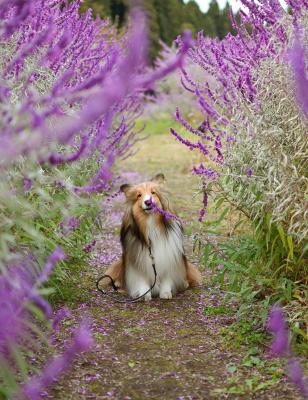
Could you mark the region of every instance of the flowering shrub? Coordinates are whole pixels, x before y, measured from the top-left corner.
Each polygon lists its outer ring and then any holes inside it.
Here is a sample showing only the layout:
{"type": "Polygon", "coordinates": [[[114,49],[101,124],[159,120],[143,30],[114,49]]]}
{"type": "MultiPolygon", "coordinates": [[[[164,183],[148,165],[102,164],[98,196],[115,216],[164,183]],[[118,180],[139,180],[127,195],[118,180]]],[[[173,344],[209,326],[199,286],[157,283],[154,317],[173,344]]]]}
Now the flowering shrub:
{"type": "MultiPolygon", "coordinates": [[[[1,135],[0,154],[0,191],[1,225],[0,254],[1,276],[0,319],[7,328],[0,335],[0,393],[9,398],[17,392],[28,398],[39,398],[41,392],[53,382],[69,365],[77,353],[87,350],[91,346],[90,328],[86,323],[77,331],[73,342],[59,358],[54,358],[43,370],[42,374],[27,381],[32,368],[26,360],[35,337],[38,346],[42,328],[52,316],[51,306],[42,296],[51,292],[44,286],[52,271],[54,280],[48,280],[49,284],[65,278],[67,269],[74,263],[81,263],[96,244],[92,234],[100,227],[101,200],[113,187],[111,167],[115,160],[127,154],[135,140],[134,119],[142,112],[143,92],[168,73],[181,66],[190,41],[187,35],[184,47],[168,66],[145,73],[146,37],[142,14],[136,9],[132,16],[132,28],[119,39],[108,21],[92,18],[91,9],[83,14],[78,13],[81,1],[44,0],[40,1],[7,0],[0,2],[0,131],[1,135]],[[53,253],[44,268],[44,259],[53,253]],[[64,250],[54,250],[60,244],[64,250]],[[61,266],[55,267],[57,260],[61,266]]],[[[55,330],[61,318],[58,314],[51,323],[55,330]]]]}
{"type": "Polygon", "coordinates": [[[306,75],[304,46],[308,38],[307,1],[288,1],[291,12],[287,13],[276,0],[259,3],[247,0],[242,0],[241,21],[238,27],[231,10],[231,19],[237,32],[236,36],[229,35],[222,41],[206,38],[200,33],[196,44],[189,54],[190,58],[215,80],[215,86],[205,78],[202,82],[195,81],[184,69],[182,76],[187,89],[196,95],[204,117],[197,128],[192,128],[177,109],[176,118],[188,130],[198,137],[198,143],[182,140],[174,129],[171,133],[191,149],[198,149],[206,160],[210,160],[210,166],[205,168],[203,164],[194,168],[194,173],[200,175],[204,193],[204,205],[199,218],[204,217],[208,194],[214,189],[219,204],[226,201],[242,213],[253,223],[256,239],[264,251],[260,266],[273,276],[283,275],[294,280],[304,279],[307,274],[307,248],[304,243],[308,233],[307,216],[307,117],[306,113],[308,88],[306,75]]]}

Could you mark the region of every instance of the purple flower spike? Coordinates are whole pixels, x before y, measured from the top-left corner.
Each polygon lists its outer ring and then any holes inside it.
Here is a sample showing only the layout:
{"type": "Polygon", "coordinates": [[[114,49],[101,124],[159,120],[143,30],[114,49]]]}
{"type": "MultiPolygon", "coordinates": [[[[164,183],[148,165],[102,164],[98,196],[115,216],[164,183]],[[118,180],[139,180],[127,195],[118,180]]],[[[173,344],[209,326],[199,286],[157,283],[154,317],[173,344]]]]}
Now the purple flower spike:
{"type": "Polygon", "coordinates": [[[162,209],[155,204],[152,200],[152,198],[151,198],[147,201],[149,202],[148,206],[152,207],[154,211],[158,212],[158,213],[164,217],[169,220],[172,219],[174,219],[180,221],[179,217],[176,215],[172,213],[162,209]]]}
{"type": "Polygon", "coordinates": [[[89,244],[88,243],[85,247],[84,245],[83,251],[87,253],[89,253],[93,250],[95,245],[96,245],[96,240],[91,241],[89,244]]]}
{"type": "Polygon", "coordinates": [[[51,254],[51,255],[47,261],[43,270],[38,280],[39,285],[40,284],[46,281],[48,278],[50,274],[58,262],[65,259],[65,254],[63,250],[59,247],[51,254]]]}
{"type": "Polygon", "coordinates": [[[29,192],[32,186],[32,180],[29,178],[25,177],[24,179],[23,177],[23,185],[25,194],[29,192]]]}
{"type": "Polygon", "coordinates": [[[89,323],[83,322],[80,327],[76,331],[73,341],[69,347],[64,352],[61,356],[52,358],[50,362],[42,372],[40,376],[32,378],[27,385],[24,386],[23,393],[28,400],[37,400],[41,399],[41,393],[56,381],[57,381],[60,375],[71,367],[73,362],[77,355],[83,352],[88,351],[93,344],[93,341],[88,324],[89,323]]]}
{"type": "Polygon", "coordinates": [[[69,310],[65,307],[61,307],[57,312],[53,320],[52,327],[54,331],[57,331],[62,320],[65,318],[69,317],[71,314],[69,310]]]}
{"type": "Polygon", "coordinates": [[[247,168],[246,173],[247,177],[251,177],[253,173],[253,170],[251,168],[247,168]]]}
{"type": "Polygon", "coordinates": [[[271,353],[279,357],[286,356],[288,363],[288,374],[290,379],[300,391],[303,394],[304,398],[308,398],[308,385],[307,380],[304,376],[303,371],[298,361],[293,357],[289,344],[288,331],[286,323],[284,319],[283,312],[281,308],[275,305],[270,312],[267,326],[269,331],[273,334],[274,338],[271,347],[271,353]]]}
{"type": "Polygon", "coordinates": [[[292,48],[289,52],[289,58],[294,74],[295,85],[296,93],[297,100],[307,118],[308,118],[308,79],[306,75],[305,56],[305,51],[304,47],[300,42],[298,38],[296,38],[294,44],[292,48]]]}
{"type": "Polygon", "coordinates": [[[201,222],[203,221],[206,211],[208,203],[208,195],[206,191],[204,191],[203,194],[203,206],[201,210],[200,211],[198,221],[201,222]]]}
{"type": "Polygon", "coordinates": [[[282,310],[280,307],[273,307],[270,313],[268,323],[268,328],[274,336],[274,340],[271,346],[271,351],[274,355],[279,356],[289,353],[288,337],[288,333],[282,310]]]}
{"type": "Polygon", "coordinates": [[[268,328],[271,332],[275,334],[284,329],[286,329],[285,321],[284,320],[283,313],[280,307],[273,307],[270,313],[268,323],[268,328]]]}
{"type": "Polygon", "coordinates": [[[293,358],[289,360],[288,364],[289,372],[289,376],[292,382],[297,386],[304,397],[305,399],[308,398],[308,383],[307,378],[305,378],[303,370],[301,366],[298,361],[293,358]]]}
{"type": "Polygon", "coordinates": [[[47,319],[49,319],[52,315],[52,309],[49,303],[39,295],[35,293],[34,293],[30,296],[30,300],[32,300],[42,311],[47,319]]]}
{"type": "Polygon", "coordinates": [[[205,214],[205,210],[206,209],[202,208],[199,213],[199,216],[198,221],[201,222],[203,221],[205,214]]]}
{"type": "Polygon", "coordinates": [[[271,347],[271,351],[274,355],[278,356],[282,356],[284,354],[288,353],[289,349],[288,340],[288,334],[287,330],[283,329],[283,330],[278,331],[275,339],[272,343],[271,347]]]}
{"type": "Polygon", "coordinates": [[[73,346],[76,352],[76,353],[88,351],[93,344],[93,341],[88,322],[83,322],[75,334],[74,344],[73,346]]]}

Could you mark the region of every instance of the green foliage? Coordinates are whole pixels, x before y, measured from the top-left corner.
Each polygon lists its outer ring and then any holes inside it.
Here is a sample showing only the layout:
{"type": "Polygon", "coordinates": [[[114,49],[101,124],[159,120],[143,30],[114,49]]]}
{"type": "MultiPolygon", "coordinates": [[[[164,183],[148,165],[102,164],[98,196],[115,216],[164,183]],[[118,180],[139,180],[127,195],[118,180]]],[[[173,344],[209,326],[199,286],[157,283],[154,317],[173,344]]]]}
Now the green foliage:
{"type": "MultiPolygon", "coordinates": [[[[231,336],[233,344],[242,345],[244,339],[246,344],[251,345],[264,340],[264,328],[267,319],[269,306],[274,303],[278,302],[284,305],[289,315],[289,321],[291,325],[293,341],[298,343],[302,350],[307,346],[307,341],[305,315],[307,311],[304,306],[306,302],[305,295],[305,285],[295,281],[285,274],[279,274],[279,268],[275,269],[274,266],[283,260],[286,255],[292,260],[292,266],[296,261],[298,256],[295,252],[293,241],[289,240],[280,226],[271,225],[271,232],[266,231],[267,242],[264,238],[264,232],[261,236],[253,225],[245,215],[238,213],[238,218],[234,218],[235,210],[223,197],[217,197],[213,208],[219,212],[216,218],[209,219],[203,223],[208,236],[203,251],[203,262],[205,267],[212,270],[214,282],[227,291],[226,303],[232,300],[237,308],[238,322],[234,324],[235,328],[231,336]],[[252,343],[247,343],[247,340],[252,340],[252,343]]],[[[286,268],[285,264],[281,264],[280,269],[286,268]]],[[[205,313],[216,311],[206,309],[205,313]]]]}
{"type": "Polygon", "coordinates": [[[104,194],[94,195],[77,195],[72,189],[72,185],[85,185],[89,175],[96,167],[94,160],[81,161],[76,164],[58,168],[41,167],[37,169],[37,164],[21,159],[13,171],[9,172],[5,180],[1,181],[0,202],[1,213],[0,224],[2,233],[0,241],[1,256],[0,262],[3,266],[13,260],[14,254],[22,249],[26,254],[31,253],[42,267],[46,259],[46,255],[51,254],[56,247],[61,246],[67,255],[67,259],[56,268],[50,282],[57,290],[52,296],[55,300],[58,295],[61,300],[65,297],[60,290],[61,282],[65,282],[70,274],[70,269],[85,262],[88,256],[83,250],[83,247],[93,240],[93,233],[100,228],[99,212],[100,208],[100,202],[104,194]],[[67,221],[73,217],[80,221],[80,226],[65,233],[66,226],[61,228],[62,221],[67,221]],[[25,193],[23,186],[23,180],[26,171],[27,177],[32,178],[32,188],[25,193]],[[54,182],[61,181],[66,187],[61,187],[54,182]],[[14,197],[8,194],[14,189],[14,197]]]}
{"type": "Polygon", "coordinates": [[[220,328],[220,333],[223,338],[224,346],[229,349],[239,352],[241,354],[240,361],[235,364],[230,362],[227,366],[227,378],[226,383],[223,388],[215,389],[215,394],[252,394],[262,390],[279,384],[284,374],[283,370],[278,361],[274,359],[265,359],[262,354],[260,343],[265,344],[268,338],[261,328],[257,326],[253,320],[246,318],[238,321],[226,327],[220,328]]]}
{"type": "Polygon", "coordinates": [[[209,306],[205,308],[204,313],[205,315],[214,316],[219,316],[230,315],[232,314],[232,310],[231,308],[226,306],[227,305],[220,305],[218,306],[209,306]]]}
{"type": "MultiPolygon", "coordinates": [[[[96,1],[88,0],[84,0],[82,4],[81,3],[80,12],[84,12],[90,8],[94,11],[93,12],[94,18],[97,14],[103,18],[107,18],[106,17],[112,16],[110,8],[110,0],[104,0],[96,1]]],[[[119,12],[121,10],[118,10],[118,14],[119,12]]]]}

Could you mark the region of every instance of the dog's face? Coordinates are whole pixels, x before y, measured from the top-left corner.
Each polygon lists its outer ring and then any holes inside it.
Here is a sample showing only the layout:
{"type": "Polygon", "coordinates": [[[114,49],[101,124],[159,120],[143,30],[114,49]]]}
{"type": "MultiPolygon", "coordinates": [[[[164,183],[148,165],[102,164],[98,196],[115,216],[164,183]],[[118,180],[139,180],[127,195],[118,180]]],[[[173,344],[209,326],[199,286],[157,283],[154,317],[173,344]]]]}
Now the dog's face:
{"type": "Polygon", "coordinates": [[[127,184],[121,185],[121,191],[124,192],[127,199],[131,204],[134,214],[142,212],[143,213],[148,214],[153,211],[153,207],[152,203],[156,204],[160,208],[162,208],[162,198],[161,187],[164,183],[165,179],[163,174],[157,174],[151,181],[145,182],[134,186],[127,184]]]}

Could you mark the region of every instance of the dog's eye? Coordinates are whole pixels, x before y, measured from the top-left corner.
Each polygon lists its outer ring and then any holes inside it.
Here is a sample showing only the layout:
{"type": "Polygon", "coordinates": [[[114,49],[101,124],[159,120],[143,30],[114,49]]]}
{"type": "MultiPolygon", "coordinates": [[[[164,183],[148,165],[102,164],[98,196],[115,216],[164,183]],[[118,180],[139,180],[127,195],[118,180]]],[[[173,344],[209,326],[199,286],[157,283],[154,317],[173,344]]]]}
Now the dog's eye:
{"type": "Polygon", "coordinates": [[[151,194],[155,195],[157,193],[153,190],[152,189],[151,194]]]}
{"type": "Polygon", "coordinates": [[[141,198],[139,197],[143,196],[139,193],[137,196],[137,198],[141,198]]]}

